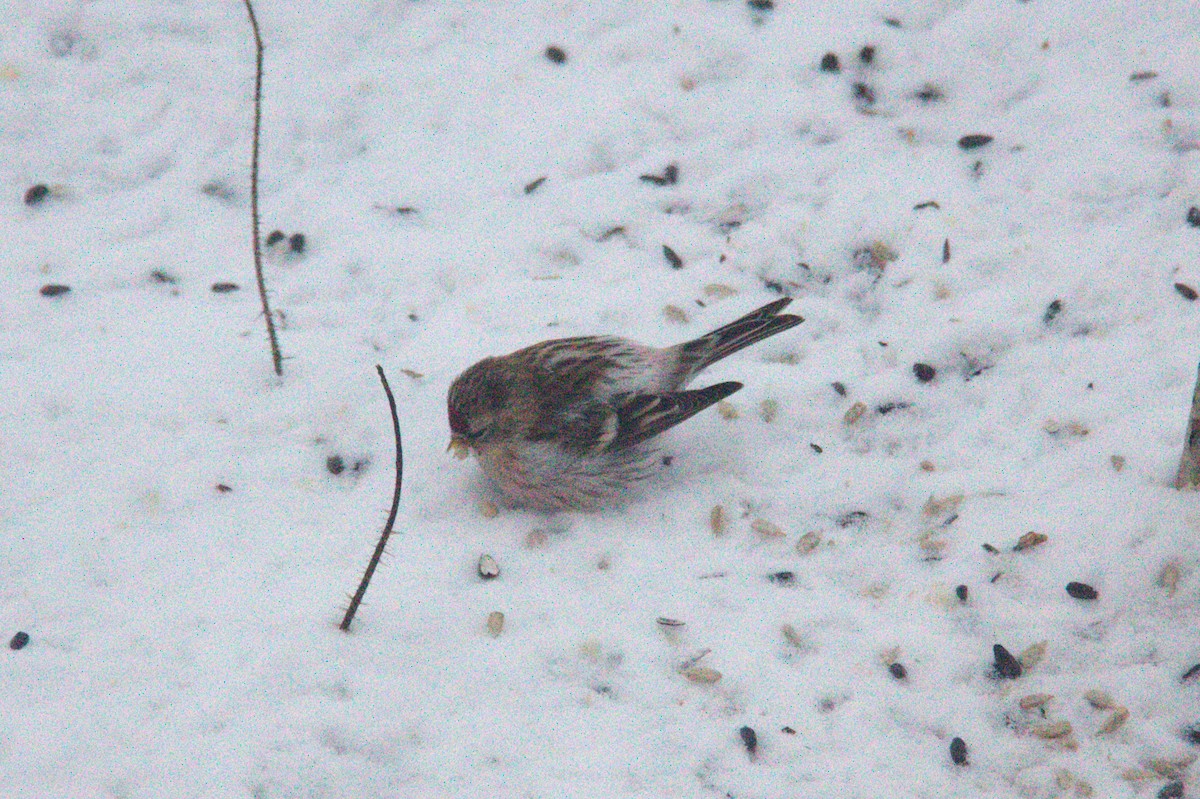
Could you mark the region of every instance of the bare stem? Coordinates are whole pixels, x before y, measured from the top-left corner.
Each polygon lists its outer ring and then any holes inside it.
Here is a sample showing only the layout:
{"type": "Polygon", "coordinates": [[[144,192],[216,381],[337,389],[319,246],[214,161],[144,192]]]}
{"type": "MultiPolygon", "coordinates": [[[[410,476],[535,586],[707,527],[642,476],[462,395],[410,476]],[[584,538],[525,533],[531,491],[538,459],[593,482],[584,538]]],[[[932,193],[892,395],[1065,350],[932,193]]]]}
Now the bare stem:
{"type": "Polygon", "coordinates": [[[1186,437],[1183,450],[1174,484],[1175,488],[1179,489],[1200,485],[1200,371],[1198,371],[1197,380],[1195,386],[1190,410],[1186,437]]]}
{"type": "Polygon", "coordinates": [[[256,47],[256,62],[254,108],[254,120],[252,137],[251,190],[251,202],[253,253],[256,278],[276,375],[282,376],[282,356],[269,303],[262,264],[259,225],[258,177],[259,171],[259,152],[263,73],[263,45],[255,13],[251,0],[243,0],[248,13],[256,47]]]}
{"type": "Polygon", "coordinates": [[[387,397],[391,413],[394,431],[396,454],[396,466],[393,499],[389,516],[364,574],[339,627],[343,631],[348,631],[354,616],[364,596],[371,579],[385,549],[388,539],[392,532],[397,514],[401,494],[403,470],[403,457],[401,435],[395,401],[382,367],[377,365],[377,370],[387,397]]]}

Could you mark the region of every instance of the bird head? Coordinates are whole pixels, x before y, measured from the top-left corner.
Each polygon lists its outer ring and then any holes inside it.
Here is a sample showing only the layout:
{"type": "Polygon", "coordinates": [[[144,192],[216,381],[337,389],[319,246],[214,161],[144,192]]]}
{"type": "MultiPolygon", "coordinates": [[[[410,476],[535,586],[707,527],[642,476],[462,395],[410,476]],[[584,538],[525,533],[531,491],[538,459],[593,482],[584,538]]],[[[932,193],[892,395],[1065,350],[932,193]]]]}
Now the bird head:
{"type": "Polygon", "coordinates": [[[501,426],[502,413],[508,402],[509,392],[504,371],[495,359],[488,357],[466,370],[452,384],[447,398],[448,416],[451,438],[448,448],[459,459],[466,458],[472,450],[477,450],[492,438],[501,426]]]}

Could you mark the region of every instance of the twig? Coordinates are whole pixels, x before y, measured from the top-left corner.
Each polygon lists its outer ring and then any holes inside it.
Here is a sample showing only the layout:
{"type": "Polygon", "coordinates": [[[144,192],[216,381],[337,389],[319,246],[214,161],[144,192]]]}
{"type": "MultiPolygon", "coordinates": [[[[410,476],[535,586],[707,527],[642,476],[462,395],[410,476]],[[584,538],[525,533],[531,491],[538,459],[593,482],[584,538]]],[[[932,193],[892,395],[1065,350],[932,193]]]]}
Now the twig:
{"type": "Polygon", "coordinates": [[[1200,485],[1200,370],[1196,380],[1189,416],[1186,438],[1176,477],[1173,486],[1178,489],[1200,485]]]}
{"type": "Polygon", "coordinates": [[[251,201],[253,251],[256,279],[266,324],[275,373],[282,377],[282,358],[268,298],[262,264],[259,225],[258,183],[263,71],[263,45],[257,21],[251,0],[243,0],[248,13],[253,32],[256,50],[256,63],[253,130],[252,134],[251,201]]]}
{"type": "Polygon", "coordinates": [[[348,631],[354,616],[364,596],[370,581],[383,553],[397,516],[402,484],[403,468],[403,458],[401,434],[394,397],[382,368],[377,365],[377,370],[387,397],[392,417],[396,449],[396,473],[393,498],[390,513],[365,572],[340,625],[341,631],[348,631]]]}

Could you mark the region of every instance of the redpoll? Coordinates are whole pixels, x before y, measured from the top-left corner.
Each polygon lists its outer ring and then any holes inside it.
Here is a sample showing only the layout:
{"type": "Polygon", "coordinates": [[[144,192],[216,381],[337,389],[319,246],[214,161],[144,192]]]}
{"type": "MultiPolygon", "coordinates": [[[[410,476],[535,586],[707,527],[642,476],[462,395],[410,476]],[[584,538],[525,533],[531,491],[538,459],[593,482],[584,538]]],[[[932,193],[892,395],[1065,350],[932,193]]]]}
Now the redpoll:
{"type": "Polygon", "coordinates": [[[485,358],[463,372],[452,384],[447,400],[452,449],[459,459],[475,453],[484,473],[509,503],[539,510],[594,509],[625,498],[634,484],[650,476],[655,458],[649,440],[742,388],[741,382],[725,382],[694,390],[684,388],[705,367],[743,348],[802,323],[802,317],[780,313],[792,300],[784,297],[699,338],[670,347],[656,348],[618,337],[578,337],[545,341],[504,356],[485,358]]]}

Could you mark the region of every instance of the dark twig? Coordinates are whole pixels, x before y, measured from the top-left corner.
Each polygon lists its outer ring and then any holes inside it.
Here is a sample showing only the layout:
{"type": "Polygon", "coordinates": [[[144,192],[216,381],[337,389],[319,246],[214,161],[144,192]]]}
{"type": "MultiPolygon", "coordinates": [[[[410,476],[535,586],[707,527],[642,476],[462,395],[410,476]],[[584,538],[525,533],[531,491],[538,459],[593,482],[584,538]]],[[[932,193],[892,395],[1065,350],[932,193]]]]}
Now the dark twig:
{"type": "Polygon", "coordinates": [[[387,396],[392,418],[396,449],[396,473],[393,498],[390,513],[365,572],[340,625],[341,631],[348,631],[354,616],[364,596],[370,581],[384,551],[398,512],[398,506],[401,493],[403,469],[403,459],[401,435],[395,401],[382,367],[377,365],[377,370],[387,396]]]}
{"type": "Polygon", "coordinates": [[[259,227],[258,179],[259,167],[259,152],[263,72],[263,46],[257,21],[251,0],[244,0],[253,32],[256,50],[256,64],[254,106],[254,120],[252,136],[251,197],[253,251],[256,279],[266,324],[275,373],[282,377],[282,358],[268,298],[262,264],[259,227]]]}
{"type": "Polygon", "coordinates": [[[1181,489],[1200,485],[1200,371],[1198,373],[1189,414],[1187,430],[1183,451],[1174,483],[1174,488],[1181,489]]]}

